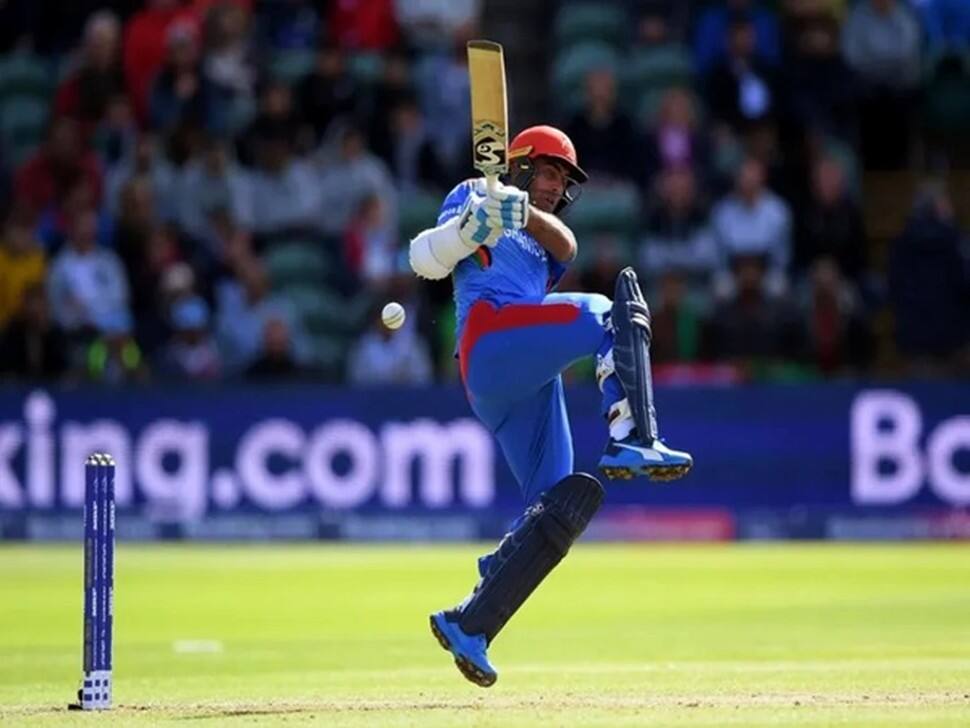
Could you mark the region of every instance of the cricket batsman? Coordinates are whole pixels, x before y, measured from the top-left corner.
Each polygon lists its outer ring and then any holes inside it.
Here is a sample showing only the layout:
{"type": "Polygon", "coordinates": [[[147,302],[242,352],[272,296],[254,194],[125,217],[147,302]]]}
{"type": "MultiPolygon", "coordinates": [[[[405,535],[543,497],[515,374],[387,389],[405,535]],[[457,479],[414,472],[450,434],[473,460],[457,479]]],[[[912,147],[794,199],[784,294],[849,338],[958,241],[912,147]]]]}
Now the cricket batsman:
{"type": "Polygon", "coordinates": [[[597,357],[596,375],[609,434],[598,467],[611,479],[628,479],[643,475],[660,482],[681,478],[693,466],[690,454],[667,448],[658,436],[650,372],[650,313],[631,267],[619,272],[613,301],[599,294],[552,292],[578,250],[575,236],[557,215],[575,200],[586,178],[568,135],[550,126],[534,126],[519,133],[508,147],[509,173],[500,181],[479,178],[463,181],[445,198],[435,227],[419,233],[410,243],[410,264],[417,275],[431,280],[454,276],[459,368],[472,410],[496,437],[528,505],[494,552],[478,559],[479,583],[459,606],[430,615],[431,629],[468,681],[487,688],[496,682],[497,672],[488,659],[487,647],[542,580],[559,563],[600,507],[605,492],[596,478],[574,471],[574,452],[560,374],[572,363],[591,354],[597,357]]]}

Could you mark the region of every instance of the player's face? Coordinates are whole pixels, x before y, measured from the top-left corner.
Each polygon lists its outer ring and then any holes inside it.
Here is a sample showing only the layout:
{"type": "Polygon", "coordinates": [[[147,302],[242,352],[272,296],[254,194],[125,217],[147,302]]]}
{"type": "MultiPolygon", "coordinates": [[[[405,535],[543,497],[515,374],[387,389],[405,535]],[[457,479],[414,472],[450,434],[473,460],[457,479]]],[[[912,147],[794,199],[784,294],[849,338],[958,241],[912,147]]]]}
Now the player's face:
{"type": "Polygon", "coordinates": [[[539,158],[534,161],[535,175],[529,186],[530,202],[542,211],[551,213],[555,211],[560,202],[565,191],[568,181],[567,171],[563,165],[549,159],[539,158]]]}

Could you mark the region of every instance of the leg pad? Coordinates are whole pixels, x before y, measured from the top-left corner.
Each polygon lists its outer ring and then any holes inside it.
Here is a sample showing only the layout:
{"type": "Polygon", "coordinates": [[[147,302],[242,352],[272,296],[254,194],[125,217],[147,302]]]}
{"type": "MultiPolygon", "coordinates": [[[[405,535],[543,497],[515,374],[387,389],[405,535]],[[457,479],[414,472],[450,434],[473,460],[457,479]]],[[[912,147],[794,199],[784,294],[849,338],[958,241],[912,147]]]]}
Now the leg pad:
{"type": "Polygon", "coordinates": [[[490,643],[511,617],[566,554],[572,544],[582,533],[603,502],[604,490],[595,478],[586,474],[573,474],[565,478],[540,496],[539,500],[529,508],[514,530],[507,534],[490,560],[478,586],[460,607],[459,626],[467,635],[484,634],[490,643]]]}

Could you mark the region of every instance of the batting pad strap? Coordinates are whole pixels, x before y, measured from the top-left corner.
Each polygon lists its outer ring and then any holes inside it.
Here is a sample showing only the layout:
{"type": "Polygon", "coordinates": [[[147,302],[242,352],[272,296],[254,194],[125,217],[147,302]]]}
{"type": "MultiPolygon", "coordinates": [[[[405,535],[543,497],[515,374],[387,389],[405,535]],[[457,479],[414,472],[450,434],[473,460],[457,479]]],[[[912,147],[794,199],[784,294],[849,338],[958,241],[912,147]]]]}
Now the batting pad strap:
{"type": "Polygon", "coordinates": [[[596,360],[596,369],[595,373],[598,386],[601,392],[604,390],[605,382],[615,371],[613,349],[612,347],[603,355],[597,355],[596,360]]]}
{"type": "Polygon", "coordinates": [[[541,582],[565,556],[572,544],[583,532],[603,502],[604,490],[596,479],[586,474],[573,474],[565,478],[540,496],[539,501],[529,508],[517,527],[506,535],[488,564],[487,570],[475,590],[460,608],[459,626],[467,635],[484,634],[489,644],[541,582]]]}
{"type": "Polygon", "coordinates": [[[619,274],[616,282],[613,308],[611,318],[614,331],[613,357],[616,375],[627,397],[632,415],[640,436],[645,440],[657,438],[656,412],[654,407],[649,347],[651,338],[649,309],[639,287],[633,268],[625,268],[619,274]]]}
{"type": "Polygon", "coordinates": [[[446,278],[460,261],[474,252],[475,248],[467,246],[459,237],[459,217],[454,217],[442,225],[421,232],[410,242],[409,259],[411,267],[418,276],[428,279],[436,280],[446,278]]]}

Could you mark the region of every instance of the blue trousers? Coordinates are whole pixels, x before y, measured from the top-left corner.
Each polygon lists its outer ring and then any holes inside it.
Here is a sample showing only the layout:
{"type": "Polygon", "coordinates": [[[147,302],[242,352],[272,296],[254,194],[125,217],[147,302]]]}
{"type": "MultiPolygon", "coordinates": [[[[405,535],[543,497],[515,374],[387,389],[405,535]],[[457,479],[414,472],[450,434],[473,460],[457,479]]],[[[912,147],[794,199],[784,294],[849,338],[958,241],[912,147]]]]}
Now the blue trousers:
{"type": "MultiPolygon", "coordinates": [[[[459,354],[462,376],[472,410],[495,436],[518,483],[527,504],[531,504],[545,491],[574,471],[574,453],[561,376],[562,371],[577,360],[595,354],[604,355],[612,346],[612,334],[605,328],[612,306],[610,299],[598,294],[551,293],[539,303],[495,305],[483,300],[474,304],[467,317],[459,345],[459,354]]],[[[610,375],[603,388],[603,412],[625,395],[615,375],[610,375]]]]}

